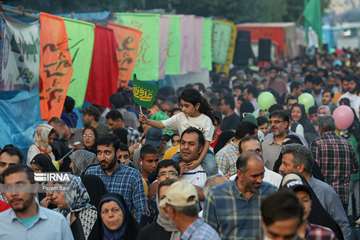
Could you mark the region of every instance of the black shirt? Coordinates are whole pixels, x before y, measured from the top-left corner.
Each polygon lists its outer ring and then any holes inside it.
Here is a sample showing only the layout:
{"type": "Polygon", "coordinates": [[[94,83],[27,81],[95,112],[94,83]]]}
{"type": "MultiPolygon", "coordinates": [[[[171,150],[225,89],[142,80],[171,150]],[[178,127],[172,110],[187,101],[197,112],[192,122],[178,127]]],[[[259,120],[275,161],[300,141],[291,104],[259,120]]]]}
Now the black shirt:
{"type": "Polygon", "coordinates": [[[240,117],[235,113],[231,114],[233,115],[228,116],[223,119],[220,127],[222,131],[231,130],[236,130],[241,121],[240,117]]]}
{"type": "Polygon", "coordinates": [[[138,235],[138,236],[137,240],[170,240],[172,233],[173,232],[168,232],[163,228],[162,228],[156,221],[149,225],[148,225],[142,229],[138,235]]]}

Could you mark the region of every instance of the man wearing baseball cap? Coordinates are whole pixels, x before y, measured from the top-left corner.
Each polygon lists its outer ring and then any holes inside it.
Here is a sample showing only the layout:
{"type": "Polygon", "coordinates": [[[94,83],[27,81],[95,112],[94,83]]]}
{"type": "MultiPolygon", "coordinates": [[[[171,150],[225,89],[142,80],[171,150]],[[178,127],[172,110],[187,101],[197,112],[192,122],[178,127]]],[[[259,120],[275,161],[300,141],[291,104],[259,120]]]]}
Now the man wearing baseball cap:
{"type": "Polygon", "coordinates": [[[181,233],[181,240],[221,240],[218,234],[212,227],[205,223],[202,219],[198,218],[199,206],[199,201],[196,189],[193,185],[185,181],[179,181],[172,184],[167,191],[165,196],[160,202],[160,207],[168,217],[171,221],[175,223],[176,227],[181,233]]]}
{"type": "Polygon", "coordinates": [[[298,236],[303,239],[314,240],[318,239],[327,240],[332,240],[337,239],[334,233],[331,229],[318,225],[309,223],[309,218],[312,206],[312,192],[310,187],[305,183],[303,181],[299,175],[291,173],[285,176],[283,180],[282,186],[293,191],[302,205],[304,210],[303,221],[301,225],[298,230],[298,236]]]}

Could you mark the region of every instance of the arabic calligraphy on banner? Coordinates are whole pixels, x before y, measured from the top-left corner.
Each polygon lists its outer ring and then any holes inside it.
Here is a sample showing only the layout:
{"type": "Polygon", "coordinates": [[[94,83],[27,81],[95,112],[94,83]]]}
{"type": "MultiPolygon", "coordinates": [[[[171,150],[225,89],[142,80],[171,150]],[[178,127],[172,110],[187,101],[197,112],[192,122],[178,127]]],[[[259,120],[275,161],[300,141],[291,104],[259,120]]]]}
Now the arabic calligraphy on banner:
{"type": "Polygon", "coordinates": [[[142,33],[142,32],[136,29],[120,25],[114,23],[110,23],[106,26],[113,30],[115,35],[116,40],[118,45],[117,52],[117,58],[119,70],[118,83],[118,88],[124,88],[128,86],[128,81],[131,80],[133,71],[137,60],[137,54],[139,49],[142,33]]]}
{"type": "Polygon", "coordinates": [[[60,117],[65,99],[72,75],[72,60],[68,45],[67,32],[66,34],[65,24],[62,18],[41,12],[40,17],[40,81],[39,85],[40,97],[40,102],[41,116],[43,120],[48,120],[52,117],[60,117]]]}

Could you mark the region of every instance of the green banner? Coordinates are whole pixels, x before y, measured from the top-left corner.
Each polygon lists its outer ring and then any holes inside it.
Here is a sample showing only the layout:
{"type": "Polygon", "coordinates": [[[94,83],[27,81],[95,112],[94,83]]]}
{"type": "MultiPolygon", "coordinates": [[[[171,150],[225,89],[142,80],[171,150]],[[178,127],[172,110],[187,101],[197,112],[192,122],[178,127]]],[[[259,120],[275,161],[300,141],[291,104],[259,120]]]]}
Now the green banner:
{"type": "Polygon", "coordinates": [[[213,21],[212,41],[213,45],[212,57],[214,63],[223,64],[227,63],[226,62],[227,57],[228,49],[230,45],[231,37],[231,30],[232,32],[231,26],[221,21],[213,21]]]}
{"type": "Polygon", "coordinates": [[[68,39],[68,46],[69,46],[72,59],[73,73],[67,95],[73,98],[76,102],[76,107],[82,107],[84,100],[86,92],[90,69],[92,61],[92,56],[94,44],[94,31],[95,25],[91,23],[65,18],[64,18],[68,39]]]}
{"type": "Polygon", "coordinates": [[[133,90],[132,88],[133,94],[133,101],[138,105],[145,108],[149,108],[152,107],[157,97],[158,87],[158,82],[152,81],[144,81],[134,80],[132,81],[133,85],[133,90]]]}
{"type": "Polygon", "coordinates": [[[202,69],[206,69],[210,71],[212,70],[212,32],[213,22],[211,18],[204,18],[203,23],[203,31],[202,35],[203,39],[202,40],[201,59],[201,67],[202,69]]]}
{"type": "Polygon", "coordinates": [[[167,58],[166,65],[166,71],[165,69],[166,74],[171,75],[177,75],[181,74],[181,16],[174,15],[170,15],[170,24],[169,29],[167,58]]]}
{"type": "Polygon", "coordinates": [[[137,61],[133,73],[137,76],[139,80],[145,81],[157,80],[159,79],[160,59],[160,51],[159,47],[160,43],[159,41],[160,35],[160,15],[156,14],[142,14],[132,13],[115,13],[116,22],[120,24],[135,28],[142,32],[142,36],[140,44],[139,52],[137,56],[137,61]]]}

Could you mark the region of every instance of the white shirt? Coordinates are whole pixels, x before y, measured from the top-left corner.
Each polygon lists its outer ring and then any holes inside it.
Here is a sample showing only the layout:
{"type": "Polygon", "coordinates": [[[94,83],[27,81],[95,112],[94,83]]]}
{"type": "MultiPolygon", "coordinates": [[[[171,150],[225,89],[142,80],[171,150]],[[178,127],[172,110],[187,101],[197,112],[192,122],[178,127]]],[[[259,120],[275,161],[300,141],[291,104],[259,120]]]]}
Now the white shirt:
{"type": "Polygon", "coordinates": [[[206,172],[204,170],[200,164],[199,166],[192,170],[186,172],[181,176],[181,180],[184,180],[192,184],[201,188],[205,187],[205,185],[207,178],[206,172]]]}
{"type": "Polygon", "coordinates": [[[350,106],[355,110],[357,117],[359,117],[360,101],[360,97],[355,94],[349,93],[351,92],[347,92],[341,96],[339,100],[339,101],[344,98],[348,98],[350,101],[350,106]]]}
{"type": "MultiPolygon", "coordinates": [[[[278,188],[279,188],[282,180],[282,176],[279,174],[273,171],[272,171],[265,167],[265,171],[263,181],[269,183],[278,188]]],[[[236,175],[232,175],[230,178],[231,181],[235,180],[235,179],[237,175],[235,174],[236,175]]]]}
{"type": "Polygon", "coordinates": [[[212,121],[207,115],[203,114],[202,114],[197,117],[189,117],[187,116],[182,112],[179,113],[166,120],[161,121],[163,125],[167,128],[171,128],[178,131],[180,136],[186,129],[190,127],[194,127],[198,129],[203,133],[206,140],[208,141],[212,141],[215,129],[212,123],[212,121]]]}

